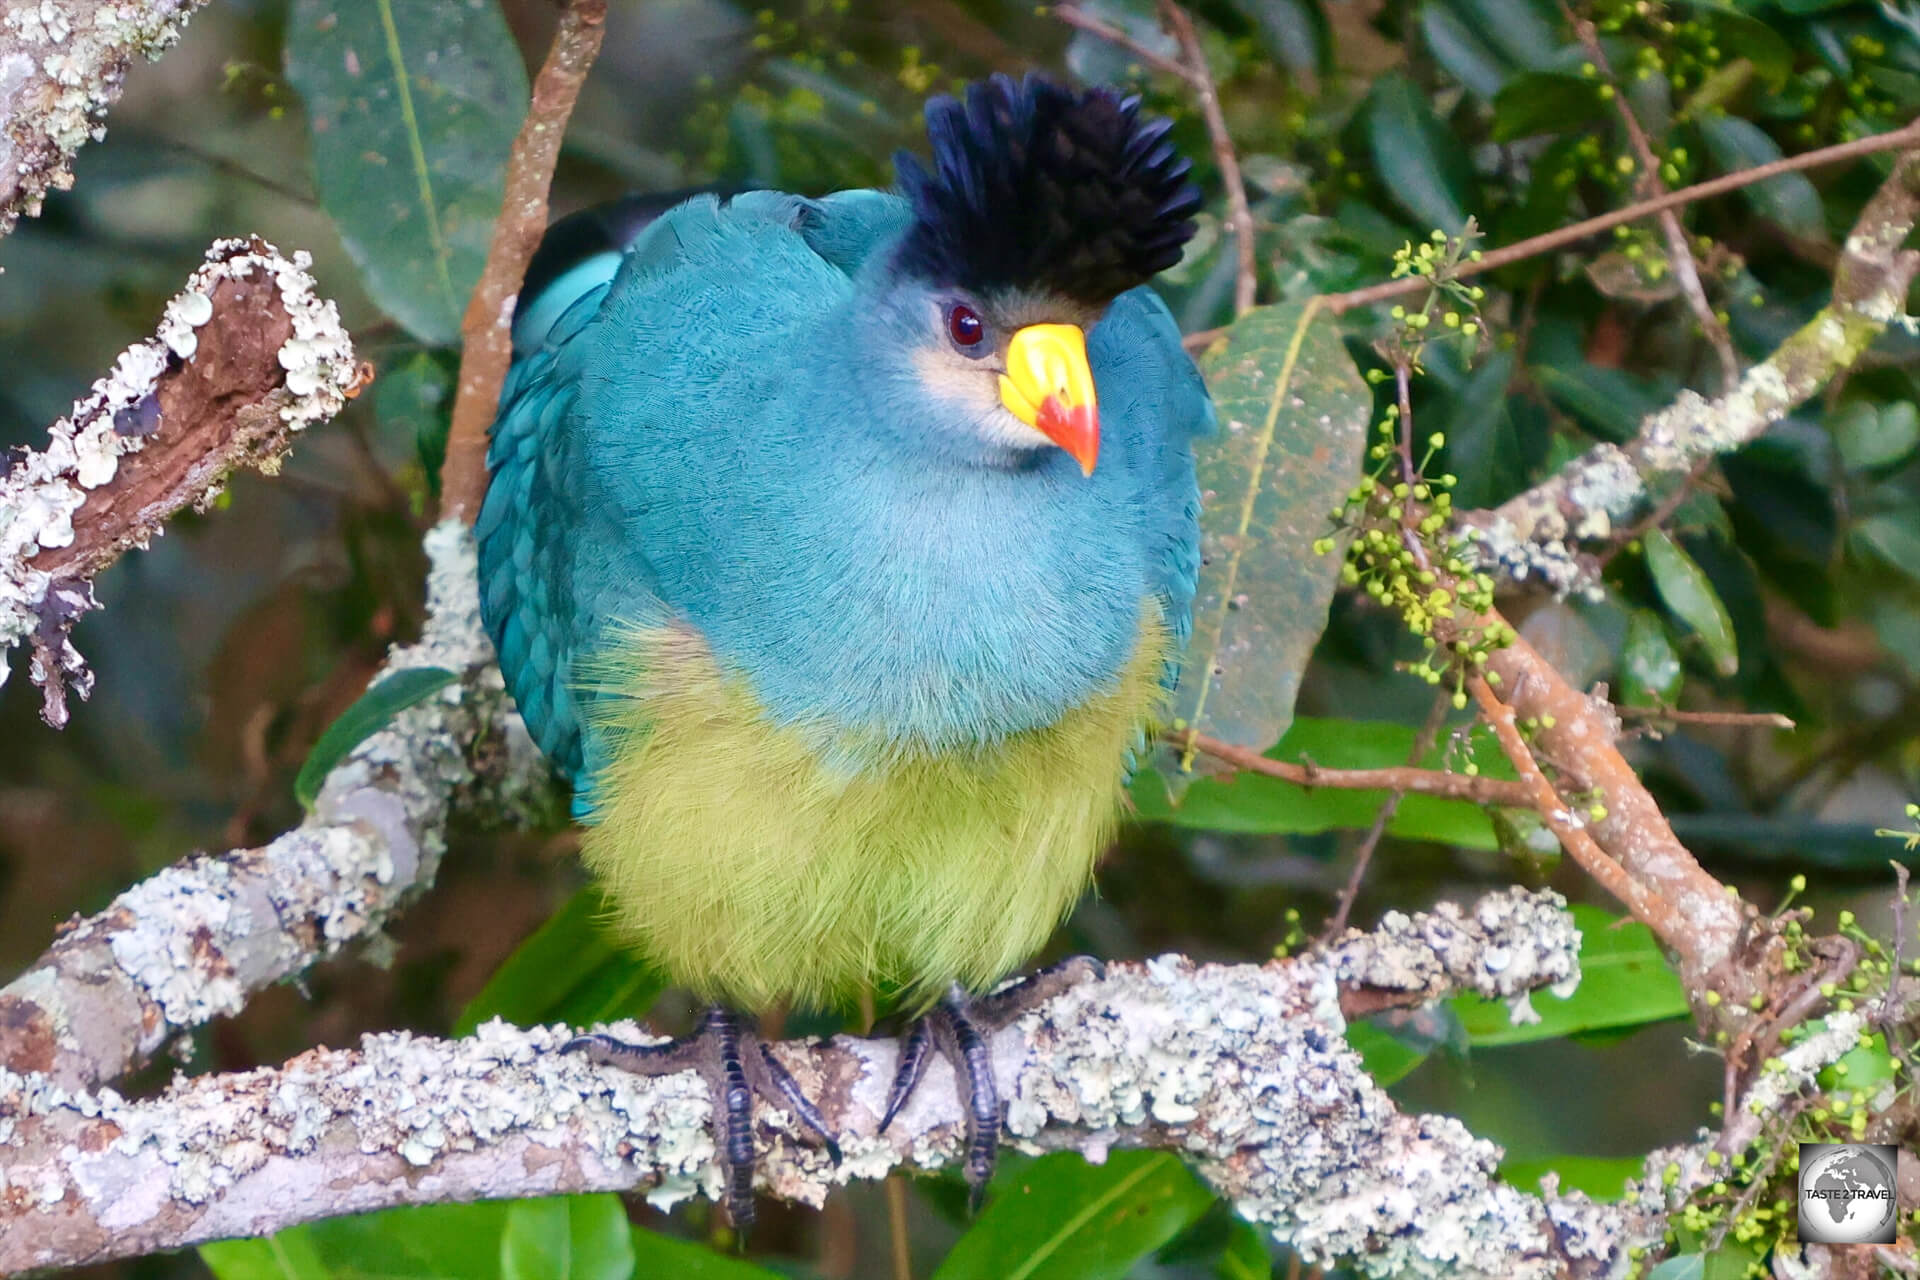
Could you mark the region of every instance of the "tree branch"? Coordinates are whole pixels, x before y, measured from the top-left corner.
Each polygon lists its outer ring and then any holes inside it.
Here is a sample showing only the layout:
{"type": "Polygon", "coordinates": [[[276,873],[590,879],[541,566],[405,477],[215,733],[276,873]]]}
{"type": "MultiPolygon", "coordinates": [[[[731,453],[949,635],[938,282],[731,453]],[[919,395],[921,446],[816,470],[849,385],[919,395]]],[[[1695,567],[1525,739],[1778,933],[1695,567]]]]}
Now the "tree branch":
{"type": "Polygon", "coordinates": [[[487,487],[487,435],[511,359],[511,329],[518,291],[548,223],[548,193],[567,124],[581,88],[602,44],[606,17],[606,0],[570,0],[532,90],[529,112],[511,150],[505,175],[503,206],[494,228],[486,263],[462,319],[463,352],[442,474],[443,513],[470,523],[477,515],[487,487]]]}
{"type": "Polygon", "coordinates": [[[1204,735],[1192,732],[1169,739],[1170,745],[1188,747],[1232,765],[1236,770],[1261,774],[1308,788],[1379,790],[1426,795],[1500,807],[1534,809],[1536,796],[1525,784],[1516,781],[1414,767],[1392,767],[1361,769],[1329,769],[1311,763],[1275,760],[1256,751],[1204,735]]]}
{"type": "Polygon", "coordinates": [[[47,190],[72,186],[71,159],[83,143],[104,136],[106,111],[119,99],[126,75],[136,59],[155,59],[178,40],[190,15],[206,0],[45,0],[8,5],[0,20],[0,236],[11,231],[21,214],[37,215],[47,190]]]}
{"type": "MultiPolygon", "coordinates": [[[[1343,996],[1417,1002],[1461,988],[1513,1002],[1523,1019],[1529,991],[1577,982],[1577,934],[1557,895],[1508,889],[1466,911],[1447,905],[1296,959],[1259,966],[1198,966],[1178,957],[1115,965],[994,1035],[990,1052],[1008,1107],[1005,1138],[1026,1151],[1072,1148],[1098,1158],[1117,1145],[1177,1150],[1243,1213],[1314,1259],[1356,1258],[1369,1275],[1527,1278],[1565,1275],[1562,1249],[1590,1276],[1657,1237],[1662,1223],[1634,1207],[1597,1206],[1578,1196],[1534,1198],[1494,1178],[1500,1152],[1447,1117],[1403,1115],[1370,1079],[1344,1038],[1343,996]]],[[[183,1080],[151,1102],[62,1090],[42,1076],[0,1073],[0,1272],[99,1261],[399,1204],[580,1191],[645,1189],[658,1204],[717,1189],[706,1088],[692,1072],[646,1080],[552,1051],[571,1034],[564,1028],[521,1031],[496,1022],[458,1043],[394,1033],[367,1037],[357,1050],[311,1050],[278,1069],[183,1080]]],[[[846,1160],[835,1168],[787,1113],[759,1106],[761,1176],[769,1194],[817,1205],[832,1186],[906,1165],[934,1168],[959,1156],[965,1132],[947,1064],[939,1062],[884,1139],[875,1133],[898,1053],[895,1043],[839,1037],[827,1044],[788,1042],[776,1050],[839,1136],[846,1160]]]]}
{"type": "Polygon", "coordinates": [[[1535,581],[1559,593],[1593,588],[1594,576],[1578,544],[1604,540],[1647,499],[1647,477],[1688,472],[1698,461],[1743,446],[1854,363],[1887,325],[1904,316],[1907,291],[1920,265],[1920,254],[1902,248],[1920,213],[1920,151],[1908,151],[1865,208],[1844,246],[1830,303],[1764,361],[1750,368],[1737,385],[1713,401],[1686,390],[1668,407],[1644,420],[1637,437],[1625,447],[1598,445],[1545,482],[1492,510],[1463,515],[1460,528],[1478,565],[1509,582],[1535,581]]]}
{"type": "Polygon", "coordinates": [[[203,507],[221,492],[231,471],[244,464],[276,472],[295,432],[332,417],[365,382],[333,303],[317,296],[304,252],[289,259],[263,240],[220,240],[165,310],[156,335],[124,351],[111,371],[51,429],[45,451],[16,450],[0,457],[0,652],[24,641],[32,648],[31,678],[43,688],[43,717],[56,729],[67,723],[67,688],[86,698],[93,678],[69,637],[74,621],[97,605],[90,588],[94,577],[130,547],[143,546],[183,507],[203,507]]]}
{"type": "Polygon", "coordinates": [[[1191,87],[1196,87],[1193,69],[1187,63],[1169,58],[1135,39],[1126,32],[1070,4],[1057,4],[1050,9],[1051,15],[1065,24],[1095,36],[1124,50],[1147,66],[1183,81],[1191,87]]]}
{"type": "Polygon", "coordinates": [[[100,914],[70,923],[46,952],[0,992],[0,1068],[37,1073],[63,1088],[83,1088],[114,1079],[152,1054],[172,1035],[242,1009],[250,993],[291,976],[377,927],[431,883],[445,848],[445,828],[454,800],[484,787],[490,814],[522,815],[549,775],[507,699],[479,618],[473,544],[464,526],[448,521],[430,532],[429,620],[420,643],[395,650],[374,683],[407,669],[436,667],[457,673],[461,680],[367,738],[329,774],[306,822],[263,847],[189,859],[132,887],[100,914]]]}
{"type": "Polygon", "coordinates": [[[1206,123],[1216,163],[1221,175],[1227,206],[1227,223],[1233,235],[1237,260],[1234,301],[1236,315],[1243,314],[1255,304],[1258,276],[1254,223],[1247,200],[1244,179],[1200,38],[1190,15],[1173,0],[1160,0],[1159,9],[1163,23],[1170,27],[1182,50],[1182,61],[1188,69],[1187,79],[1194,92],[1206,123]]]}
{"type": "MultiPolygon", "coordinates": [[[[1507,245],[1485,251],[1480,258],[1461,263],[1454,275],[1466,278],[1562,249],[1623,225],[1627,225],[1694,202],[1726,194],[1790,172],[1797,172],[1920,144],[1920,120],[1898,130],[1857,139],[1734,172],[1507,245]]],[[[1425,277],[1410,276],[1340,293],[1323,295],[1320,303],[1335,314],[1421,292],[1432,285],[1425,277]]],[[[1226,327],[1191,332],[1182,339],[1189,351],[1201,351],[1226,334],[1226,327]]]]}

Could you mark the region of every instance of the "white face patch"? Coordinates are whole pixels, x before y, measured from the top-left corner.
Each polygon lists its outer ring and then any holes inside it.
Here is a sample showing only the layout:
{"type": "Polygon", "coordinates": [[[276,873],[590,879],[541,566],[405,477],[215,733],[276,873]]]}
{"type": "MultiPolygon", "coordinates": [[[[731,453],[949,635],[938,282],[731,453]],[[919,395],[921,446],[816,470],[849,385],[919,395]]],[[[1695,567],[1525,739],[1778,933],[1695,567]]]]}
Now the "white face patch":
{"type": "Polygon", "coordinates": [[[1006,452],[1027,453],[1053,444],[1046,436],[1008,411],[1001,400],[998,380],[1005,367],[1004,360],[993,355],[974,360],[956,351],[926,348],[914,352],[913,360],[919,382],[946,411],[939,419],[960,437],[974,439],[994,453],[1006,452]]]}

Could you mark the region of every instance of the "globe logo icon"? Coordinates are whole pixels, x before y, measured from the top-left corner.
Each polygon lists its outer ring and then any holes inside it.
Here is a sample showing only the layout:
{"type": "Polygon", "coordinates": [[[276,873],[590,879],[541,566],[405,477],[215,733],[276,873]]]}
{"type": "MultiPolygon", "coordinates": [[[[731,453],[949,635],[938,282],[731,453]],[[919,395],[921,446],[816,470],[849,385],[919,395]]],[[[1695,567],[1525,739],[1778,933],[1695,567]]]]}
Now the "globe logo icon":
{"type": "Polygon", "coordinates": [[[1898,1210],[1895,1177],[1897,1155],[1893,1146],[1858,1144],[1807,1144],[1802,1144],[1799,1178],[1799,1238],[1802,1242],[1830,1244],[1893,1243],[1898,1210]]]}

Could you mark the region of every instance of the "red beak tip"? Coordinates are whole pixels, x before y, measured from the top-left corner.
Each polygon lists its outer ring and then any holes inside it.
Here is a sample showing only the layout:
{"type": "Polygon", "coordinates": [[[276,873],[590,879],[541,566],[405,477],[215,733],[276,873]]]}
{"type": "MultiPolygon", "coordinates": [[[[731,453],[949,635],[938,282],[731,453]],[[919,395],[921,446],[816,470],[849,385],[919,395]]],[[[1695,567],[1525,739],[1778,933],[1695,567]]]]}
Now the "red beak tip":
{"type": "Polygon", "coordinates": [[[1077,461],[1085,474],[1090,476],[1095,468],[1099,443],[1098,414],[1092,404],[1067,407],[1058,397],[1049,395],[1042,403],[1037,423],[1039,430],[1077,461]]]}

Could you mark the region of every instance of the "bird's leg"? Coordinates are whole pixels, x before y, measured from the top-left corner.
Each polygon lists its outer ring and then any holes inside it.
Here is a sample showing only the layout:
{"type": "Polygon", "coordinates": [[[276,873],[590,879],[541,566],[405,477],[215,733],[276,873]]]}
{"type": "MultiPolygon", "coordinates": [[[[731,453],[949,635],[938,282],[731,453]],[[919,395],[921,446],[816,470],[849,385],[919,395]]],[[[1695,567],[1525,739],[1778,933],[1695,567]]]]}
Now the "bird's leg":
{"type": "Polygon", "coordinates": [[[820,1139],[835,1165],[842,1159],[838,1144],[827,1131],[825,1118],[804,1095],[793,1078],[741,1014],[715,1006],[704,1015],[699,1030],[692,1036],[658,1045],[636,1045],[598,1032],[574,1038],[561,1047],[562,1052],[584,1052],[592,1061],[651,1078],[694,1069],[706,1082],[712,1102],[714,1138],[725,1178],[725,1205],[735,1229],[745,1231],[753,1222],[752,1180],[755,1166],[752,1102],[755,1093],[773,1105],[790,1108],[820,1139]]]}
{"type": "Polygon", "coordinates": [[[917,1088],[932,1052],[936,1050],[953,1066],[966,1115],[966,1142],[963,1175],[970,1189],[970,1205],[977,1212],[996,1164],[1003,1110],[993,1072],[988,1040],[991,1034],[1082,980],[1101,975],[1099,962],[1082,957],[1036,972],[983,997],[971,997],[957,983],[932,1009],[915,1022],[903,1041],[900,1058],[879,1129],[883,1134],[917,1088]]]}

